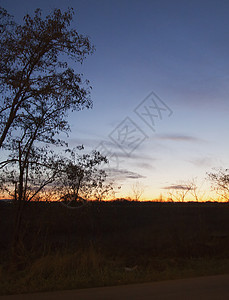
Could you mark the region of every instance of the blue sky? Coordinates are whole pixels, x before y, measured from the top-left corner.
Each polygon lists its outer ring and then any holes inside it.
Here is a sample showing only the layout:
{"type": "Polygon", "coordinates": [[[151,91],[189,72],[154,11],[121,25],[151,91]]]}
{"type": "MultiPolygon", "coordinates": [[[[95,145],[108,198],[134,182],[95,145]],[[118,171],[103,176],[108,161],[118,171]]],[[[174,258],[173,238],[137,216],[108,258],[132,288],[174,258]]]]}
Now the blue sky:
{"type": "Polygon", "coordinates": [[[20,22],[26,13],[32,13],[38,6],[45,13],[56,7],[63,9],[73,7],[76,13],[72,25],[81,33],[88,35],[96,48],[96,52],[85,60],[82,66],[72,66],[78,71],[83,73],[93,87],[91,97],[94,103],[93,110],[74,113],[69,118],[73,130],[67,142],[73,147],[83,143],[89,151],[104,142],[113,159],[110,164],[109,173],[122,187],[118,195],[131,196],[132,185],[137,181],[141,183],[145,190],[143,198],[148,199],[157,198],[160,194],[167,195],[164,187],[197,178],[201,184],[206,177],[206,173],[217,167],[229,167],[229,138],[228,134],[229,96],[229,1],[168,1],[93,0],[70,1],[51,0],[31,1],[1,0],[0,4],[20,22]],[[152,98],[164,108],[162,119],[156,116],[153,131],[134,111],[152,91],[160,98],[152,98]],[[109,136],[113,136],[118,141],[118,130],[123,126],[130,131],[132,125],[136,127],[133,139],[143,139],[136,148],[124,152],[109,136]],[[125,123],[126,117],[131,123],[125,123]]]}

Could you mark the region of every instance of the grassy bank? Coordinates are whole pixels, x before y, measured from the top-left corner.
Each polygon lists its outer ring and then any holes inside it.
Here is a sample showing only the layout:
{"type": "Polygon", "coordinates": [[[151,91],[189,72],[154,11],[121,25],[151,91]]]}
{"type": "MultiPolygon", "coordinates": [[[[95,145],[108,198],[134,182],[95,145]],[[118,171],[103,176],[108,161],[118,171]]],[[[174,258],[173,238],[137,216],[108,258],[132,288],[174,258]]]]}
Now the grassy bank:
{"type": "Polygon", "coordinates": [[[74,253],[61,253],[45,256],[34,261],[23,270],[10,274],[2,267],[1,271],[0,288],[1,294],[12,294],[47,291],[58,290],[96,287],[101,286],[106,286],[164,280],[189,277],[229,273],[229,259],[220,259],[204,258],[198,259],[192,258],[180,259],[153,257],[147,257],[143,263],[143,258],[136,259],[136,265],[126,265],[124,260],[120,258],[111,258],[104,256],[102,252],[99,252],[92,248],[83,251],[79,251],[74,253]]]}

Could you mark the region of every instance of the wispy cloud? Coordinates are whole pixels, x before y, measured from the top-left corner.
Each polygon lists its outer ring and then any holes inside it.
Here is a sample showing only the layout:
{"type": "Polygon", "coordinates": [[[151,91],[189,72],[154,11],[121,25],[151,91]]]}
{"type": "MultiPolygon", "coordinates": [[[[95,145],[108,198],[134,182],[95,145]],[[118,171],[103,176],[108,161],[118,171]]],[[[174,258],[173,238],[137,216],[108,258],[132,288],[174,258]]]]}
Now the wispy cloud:
{"type": "Polygon", "coordinates": [[[109,168],[111,169],[107,169],[107,172],[110,177],[112,177],[116,178],[120,180],[129,179],[135,179],[144,178],[146,177],[138,173],[130,171],[126,169],[121,169],[109,168]]]}
{"type": "Polygon", "coordinates": [[[183,142],[203,142],[204,140],[197,137],[187,135],[171,134],[163,134],[165,135],[161,134],[163,135],[157,135],[156,138],[160,140],[174,141],[183,142]]]}
{"type": "MultiPolygon", "coordinates": [[[[142,168],[142,169],[151,170],[155,169],[156,168],[151,165],[151,164],[143,162],[140,162],[136,164],[136,166],[142,168]]],[[[152,161],[152,160],[153,159],[149,160],[152,161]]]]}
{"type": "Polygon", "coordinates": [[[178,185],[173,184],[162,188],[163,189],[170,189],[185,190],[190,189],[190,186],[178,184],[178,185]]]}
{"type": "Polygon", "coordinates": [[[188,161],[192,164],[198,167],[202,167],[207,168],[205,167],[210,167],[215,163],[215,159],[214,159],[210,157],[204,157],[200,158],[196,158],[188,161]]]}

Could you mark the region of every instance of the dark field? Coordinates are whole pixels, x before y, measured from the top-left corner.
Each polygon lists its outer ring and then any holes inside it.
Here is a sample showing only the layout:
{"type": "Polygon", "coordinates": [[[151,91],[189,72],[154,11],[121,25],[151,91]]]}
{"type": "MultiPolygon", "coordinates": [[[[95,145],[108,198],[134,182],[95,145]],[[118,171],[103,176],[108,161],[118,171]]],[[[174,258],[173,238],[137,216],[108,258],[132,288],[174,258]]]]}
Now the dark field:
{"type": "Polygon", "coordinates": [[[31,203],[26,208],[24,213],[23,234],[23,241],[18,259],[19,270],[12,276],[6,272],[10,249],[13,229],[14,209],[12,204],[0,204],[0,219],[1,275],[10,278],[9,282],[13,282],[14,288],[10,287],[6,281],[2,286],[2,290],[6,293],[65,288],[71,288],[164,279],[209,274],[213,274],[229,272],[229,205],[224,203],[174,203],[132,202],[121,201],[117,202],[94,202],[80,209],[68,209],[58,203],[31,203]],[[70,276],[66,282],[56,275],[62,273],[70,276]],[[35,281],[40,283],[36,286],[35,281]],[[23,288],[23,284],[28,286],[23,288]],[[21,281],[18,283],[19,276],[21,281]]]}

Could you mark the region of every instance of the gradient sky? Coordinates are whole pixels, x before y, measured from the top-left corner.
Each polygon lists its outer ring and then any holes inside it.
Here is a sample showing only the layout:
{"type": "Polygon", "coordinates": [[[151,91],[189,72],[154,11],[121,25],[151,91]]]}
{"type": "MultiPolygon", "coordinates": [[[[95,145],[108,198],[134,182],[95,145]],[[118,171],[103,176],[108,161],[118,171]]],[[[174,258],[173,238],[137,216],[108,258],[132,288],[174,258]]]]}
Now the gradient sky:
{"type": "MultiPolygon", "coordinates": [[[[93,109],[81,112],[77,112],[70,116],[72,132],[67,142],[73,147],[83,143],[88,151],[98,147],[102,141],[108,150],[107,155],[111,157],[109,173],[122,187],[118,196],[131,196],[132,185],[138,181],[145,188],[143,199],[153,199],[161,194],[166,195],[165,187],[182,183],[196,178],[201,185],[206,177],[206,173],[217,167],[227,168],[229,164],[229,138],[228,134],[229,98],[229,1],[188,1],[106,0],[64,0],[47,0],[43,1],[27,0],[22,1],[10,0],[1,0],[0,4],[20,22],[26,13],[31,14],[38,6],[45,13],[56,7],[63,9],[73,7],[76,13],[72,25],[81,33],[88,35],[96,48],[94,55],[87,58],[82,66],[74,66],[76,70],[83,73],[93,87],[91,97],[94,103],[93,109]],[[142,102],[153,91],[156,95],[153,99],[163,108],[161,119],[155,117],[154,131],[135,112],[136,107],[140,110],[147,106],[149,102],[142,102]],[[128,144],[120,133],[123,128],[127,130],[136,130],[129,140],[132,144],[128,144]],[[134,149],[134,143],[139,137],[142,142],[134,149]],[[122,149],[114,142],[122,143],[122,149]]],[[[156,114],[152,107],[152,113],[156,114]]]]}

